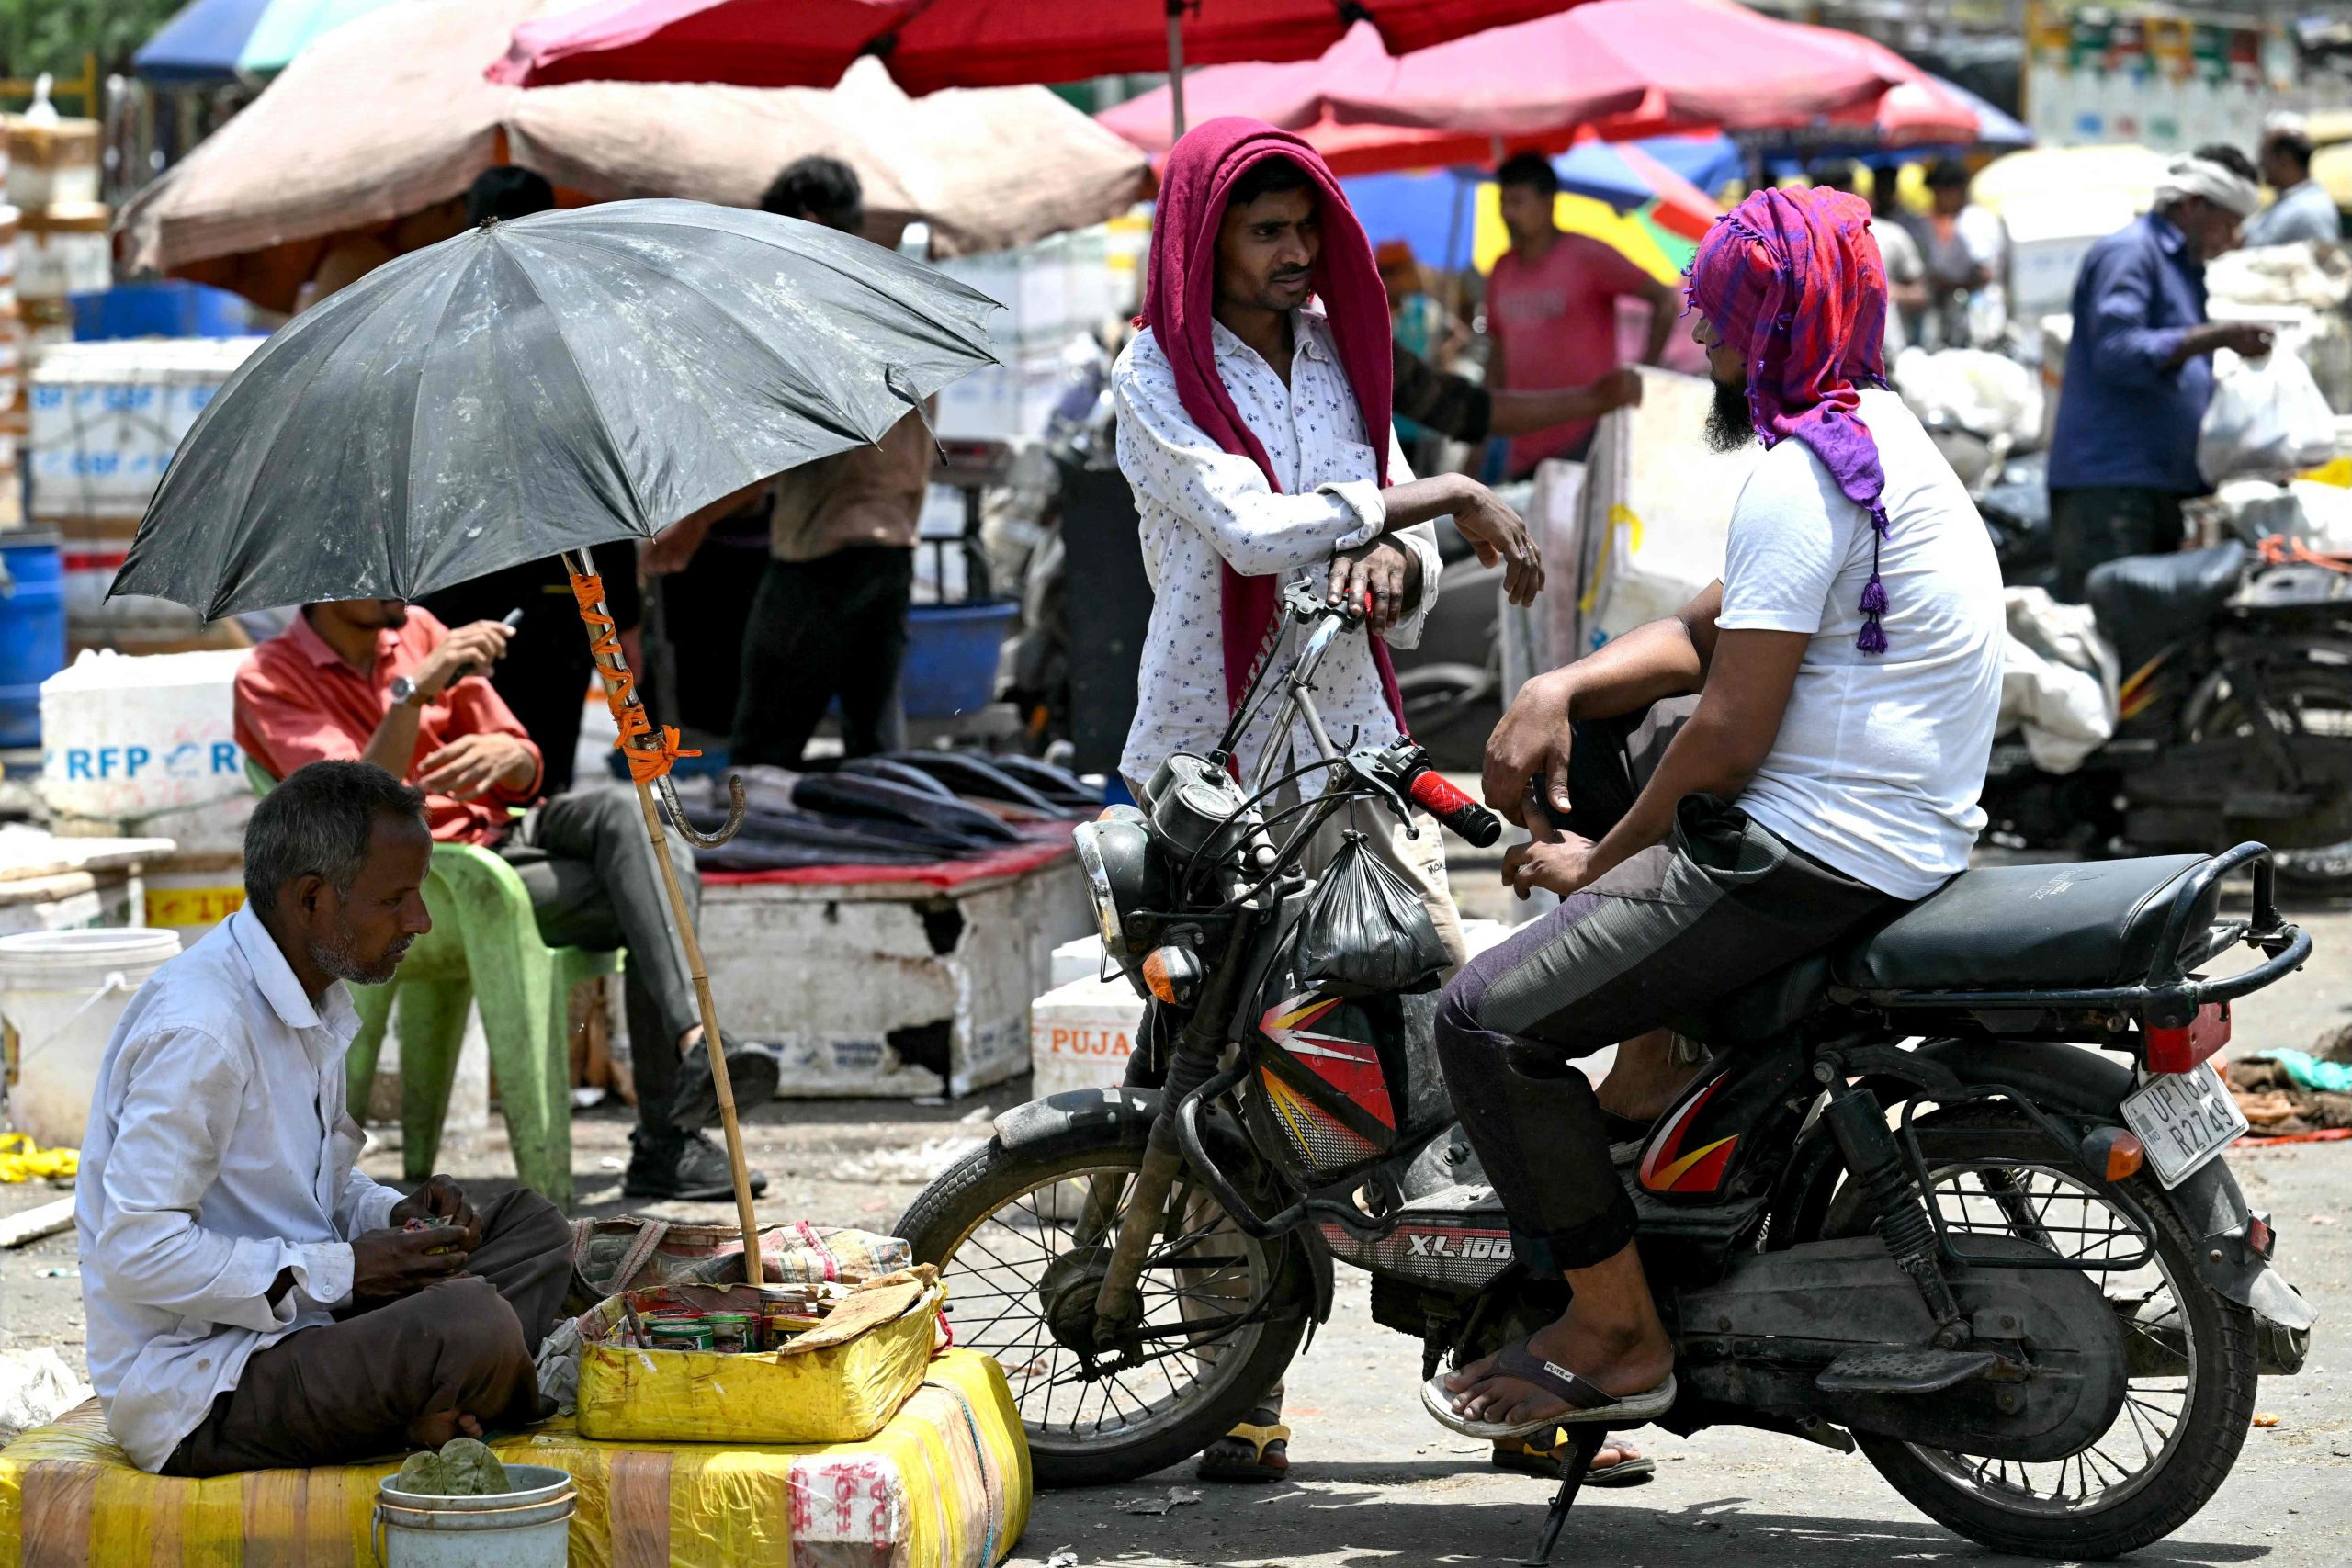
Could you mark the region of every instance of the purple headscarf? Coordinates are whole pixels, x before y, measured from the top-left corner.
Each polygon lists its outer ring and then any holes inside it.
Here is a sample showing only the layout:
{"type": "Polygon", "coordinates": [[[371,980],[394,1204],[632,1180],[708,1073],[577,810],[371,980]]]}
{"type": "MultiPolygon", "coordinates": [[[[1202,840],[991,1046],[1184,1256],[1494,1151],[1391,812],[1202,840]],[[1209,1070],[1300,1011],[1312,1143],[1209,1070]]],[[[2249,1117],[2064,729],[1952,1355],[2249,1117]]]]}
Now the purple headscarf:
{"type": "Polygon", "coordinates": [[[1891,526],[1883,502],[1884,477],[1876,443],[1859,414],[1860,387],[1884,385],[1883,341],[1887,305],[1884,268],[1865,203],[1849,194],[1815,188],[1758,191],[1717,221],[1701,243],[1690,269],[1687,297],[1722,342],[1739,351],[1747,369],[1752,425],[1768,447],[1791,435],[1804,442],[1837,480],[1844,495],[1869,513],[1873,529],[1873,567],[1859,605],[1866,619],[1856,644],[1866,654],[1885,652],[1886,592],[1878,571],[1878,549],[1891,526]]]}

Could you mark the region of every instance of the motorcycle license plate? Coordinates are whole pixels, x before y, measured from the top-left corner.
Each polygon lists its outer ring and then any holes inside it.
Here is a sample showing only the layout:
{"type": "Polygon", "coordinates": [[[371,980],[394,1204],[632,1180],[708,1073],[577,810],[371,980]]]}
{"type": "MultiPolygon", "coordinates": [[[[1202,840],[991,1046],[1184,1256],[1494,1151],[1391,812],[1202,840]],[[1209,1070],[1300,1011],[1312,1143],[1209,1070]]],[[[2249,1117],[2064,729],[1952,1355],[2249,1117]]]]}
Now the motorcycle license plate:
{"type": "Polygon", "coordinates": [[[2219,1073],[2202,1065],[2185,1073],[2158,1074],[2120,1103],[2124,1121],[2142,1142],[2161,1185],[2171,1190],[2248,1130],[2246,1121],[2219,1073]]]}

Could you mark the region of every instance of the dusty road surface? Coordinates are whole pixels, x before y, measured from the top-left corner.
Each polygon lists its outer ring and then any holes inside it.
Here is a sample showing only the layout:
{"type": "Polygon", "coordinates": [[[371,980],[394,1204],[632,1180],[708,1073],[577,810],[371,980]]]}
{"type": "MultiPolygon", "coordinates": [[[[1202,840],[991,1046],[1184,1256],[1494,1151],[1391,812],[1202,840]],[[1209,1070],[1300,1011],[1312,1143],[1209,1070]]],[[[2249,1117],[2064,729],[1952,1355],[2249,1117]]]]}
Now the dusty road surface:
{"type": "MultiPolygon", "coordinates": [[[[1295,1481],[1261,1489],[1200,1486],[1184,1466],[1129,1485],[1044,1495],[1013,1561],[1029,1568],[1059,1563],[1379,1568],[1513,1562],[1531,1546],[1548,1491],[1540,1482],[1492,1472],[1479,1447],[1433,1426],[1416,1404],[1417,1346],[1369,1321],[1364,1276],[1341,1272],[1338,1313],[1295,1370],[1290,1384],[1295,1481]],[[1203,1495],[1170,1505],[1170,1490],[1203,1495]]],[[[2132,1559],[2142,1563],[2330,1568],[2352,1561],[2352,1367],[2343,1334],[2352,1322],[2352,1144],[2238,1151],[2232,1158],[2254,1204],[2278,1222],[2280,1262],[2325,1314],[2309,1367],[2300,1378],[2266,1382],[2259,1404],[2278,1424],[2251,1432],[2235,1473],[2216,1501],[2173,1539],[2132,1559]]],[[[2006,1563],[1911,1510],[1863,1461],[1788,1439],[1724,1429],[1685,1439],[1644,1433],[1661,1473],[1638,1490],[1586,1494],[1555,1561],[1566,1565],[1854,1568],[1894,1562],[2006,1563]]],[[[987,1118],[1026,1094],[1017,1083],[948,1106],[824,1101],[764,1107],[749,1131],[754,1157],[775,1179],[761,1213],[775,1219],[805,1216],[886,1230],[931,1175],[988,1134],[987,1118]]],[[[2321,1032],[2352,1021],[2352,911],[2302,911],[2321,944],[2318,960],[2291,982],[2240,1006],[2233,1051],[2311,1044],[2321,1032]]],[[[71,1234],[0,1256],[0,1346],[51,1344],[79,1366],[83,1316],[71,1234]]],[[[617,1213],[628,1122],[601,1111],[578,1119],[576,1172],[584,1213],[617,1213]]],[[[487,1190],[511,1168],[496,1134],[451,1168],[487,1190]]],[[[0,1213],[56,1196],[38,1187],[0,1187],[0,1213]]],[[[729,1218],[723,1206],[660,1205],[675,1217],[729,1218]]],[[[400,1172],[396,1150],[371,1153],[368,1168],[388,1180],[400,1172]]]]}

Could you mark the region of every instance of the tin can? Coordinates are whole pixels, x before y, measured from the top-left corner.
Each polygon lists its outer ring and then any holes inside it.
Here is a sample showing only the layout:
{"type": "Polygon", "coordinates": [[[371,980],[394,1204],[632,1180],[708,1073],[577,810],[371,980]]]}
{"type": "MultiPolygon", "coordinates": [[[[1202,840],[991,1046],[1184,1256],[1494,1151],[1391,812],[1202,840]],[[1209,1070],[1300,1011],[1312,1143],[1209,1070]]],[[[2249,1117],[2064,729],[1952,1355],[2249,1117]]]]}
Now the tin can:
{"type": "Polygon", "coordinates": [[[796,1337],[812,1325],[808,1314],[796,1311],[769,1314],[761,1318],[759,1342],[762,1350],[770,1351],[781,1349],[796,1337]]]}
{"type": "Polygon", "coordinates": [[[703,1322],[708,1330],[711,1349],[721,1354],[741,1354],[755,1348],[752,1314],[732,1312],[715,1312],[704,1314],[703,1322]]]}
{"type": "Polygon", "coordinates": [[[649,1329],[655,1349],[709,1351],[713,1348],[713,1337],[709,1327],[696,1320],[673,1320],[651,1324],[649,1329]]]}

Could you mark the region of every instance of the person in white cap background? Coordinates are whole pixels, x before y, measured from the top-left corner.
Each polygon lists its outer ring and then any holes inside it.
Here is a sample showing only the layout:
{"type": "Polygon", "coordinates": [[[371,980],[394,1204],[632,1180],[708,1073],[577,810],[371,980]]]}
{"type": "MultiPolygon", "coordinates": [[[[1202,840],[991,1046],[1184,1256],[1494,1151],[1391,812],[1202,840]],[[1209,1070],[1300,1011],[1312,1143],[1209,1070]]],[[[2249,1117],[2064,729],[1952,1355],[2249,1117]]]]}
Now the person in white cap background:
{"type": "Polygon", "coordinates": [[[2269,206],[2245,222],[2243,242],[2249,247],[2281,245],[2309,241],[2335,244],[2342,242],[2342,222],[2335,202],[2310,175],[2313,145],[2303,115],[2282,111],[2267,118],[2261,147],[2261,175],[2277,194],[2269,206]]]}
{"type": "Polygon", "coordinates": [[[2251,358],[2269,351],[2269,330],[2249,323],[2208,321],[2204,266],[2239,243],[2241,224],[2260,201],[2253,164],[2237,148],[2217,143],[2175,160],[2158,189],[2155,209],[2091,246],[2078,274],[2073,299],[2074,329],[2050,452],[2048,470],[2060,600],[2080,602],[2089,570],[2120,556],[2176,551],[2184,540],[2182,501],[2211,489],[2195,465],[2197,436],[2215,384],[2211,356],[2224,346],[2251,358]]]}

